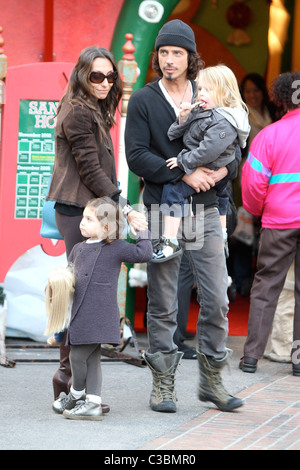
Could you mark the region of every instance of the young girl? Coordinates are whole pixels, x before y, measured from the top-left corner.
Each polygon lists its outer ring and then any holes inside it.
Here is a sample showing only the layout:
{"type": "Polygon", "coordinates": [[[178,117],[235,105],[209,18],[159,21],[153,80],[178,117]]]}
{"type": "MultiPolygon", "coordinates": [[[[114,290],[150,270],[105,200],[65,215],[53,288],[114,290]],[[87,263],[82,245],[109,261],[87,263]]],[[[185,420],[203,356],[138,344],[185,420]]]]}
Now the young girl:
{"type": "MultiPolygon", "coordinates": [[[[191,174],[198,167],[206,167],[208,172],[227,165],[234,160],[237,144],[244,148],[250,130],[248,118],[247,108],[240,95],[236,77],[230,69],[223,65],[206,68],[200,71],[197,78],[198,90],[198,102],[194,104],[182,103],[178,122],[173,123],[169,129],[168,136],[171,141],[183,136],[183,140],[185,147],[177,156],[167,160],[167,166],[171,169],[177,166],[184,170],[186,174],[191,174]]],[[[161,210],[164,215],[164,229],[161,241],[161,249],[153,255],[152,262],[162,262],[182,253],[177,238],[177,234],[181,219],[184,214],[184,205],[188,203],[188,197],[195,193],[194,189],[182,181],[175,184],[168,184],[164,186],[161,203],[161,210]],[[170,215],[170,206],[174,216],[170,215]]],[[[228,199],[226,191],[226,178],[216,185],[222,226],[226,230],[226,215],[228,199]]]]}
{"type": "MultiPolygon", "coordinates": [[[[146,229],[137,233],[136,244],[129,243],[124,240],[120,239],[124,226],[118,207],[108,196],[89,201],[84,210],[80,228],[82,234],[87,240],[77,244],[73,248],[68,259],[75,275],[75,284],[71,314],[66,341],[70,346],[70,361],[73,380],[69,395],[60,398],[54,402],[52,409],[70,419],[102,420],[101,397],[101,386],[102,378],[100,357],[101,353],[101,344],[110,344],[115,346],[120,344],[120,317],[117,300],[118,279],[122,262],[136,263],[143,263],[149,261],[152,256],[152,246],[149,233],[146,229]]],[[[62,324],[66,319],[66,308],[61,312],[62,324]]],[[[66,292],[67,300],[70,295],[66,292]]],[[[65,285],[64,275],[62,281],[65,285]]]]}

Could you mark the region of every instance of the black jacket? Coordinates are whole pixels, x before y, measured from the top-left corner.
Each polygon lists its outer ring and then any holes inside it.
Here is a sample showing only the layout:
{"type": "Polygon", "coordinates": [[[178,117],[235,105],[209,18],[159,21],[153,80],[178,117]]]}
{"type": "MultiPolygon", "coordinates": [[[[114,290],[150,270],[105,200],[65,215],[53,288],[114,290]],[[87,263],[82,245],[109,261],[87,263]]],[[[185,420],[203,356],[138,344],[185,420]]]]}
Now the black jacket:
{"type": "MultiPolygon", "coordinates": [[[[170,141],[167,134],[170,126],[177,118],[172,107],[165,98],[159,87],[158,80],[133,93],[128,104],[125,134],[125,146],[127,162],[131,171],[144,179],[145,184],[144,195],[144,204],[149,208],[151,204],[160,204],[163,184],[180,181],[185,173],[177,167],[171,170],[166,165],[166,160],[171,157],[177,156],[184,146],[181,138],[170,141]]],[[[202,204],[206,207],[218,205],[215,186],[208,191],[196,194],[193,198],[194,204],[202,204]]],[[[227,166],[229,171],[227,179],[235,178],[238,162],[235,160],[227,166]]]]}

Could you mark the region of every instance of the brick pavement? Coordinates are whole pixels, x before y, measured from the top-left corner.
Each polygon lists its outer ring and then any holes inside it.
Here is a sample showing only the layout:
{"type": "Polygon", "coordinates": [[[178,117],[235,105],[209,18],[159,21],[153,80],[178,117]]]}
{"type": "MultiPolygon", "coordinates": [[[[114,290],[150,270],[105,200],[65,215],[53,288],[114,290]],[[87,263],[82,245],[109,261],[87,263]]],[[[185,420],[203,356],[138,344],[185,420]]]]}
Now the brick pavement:
{"type": "MultiPolygon", "coordinates": [[[[105,396],[109,398],[112,411],[99,427],[99,433],[95,433],[95,425],[85,421],[76,423],[70,432],[70,422],[53,413],[50,404],[53,400],[51,381],[58,365],[50,361],[58,358],[58,351],[52,348],[7,349],[8,354],[20,362],[14,369],[0,368],[0,384],[1,396],[8,397],[2,403],[0,415],[1,428],[0,449],[68,450],[155,450],[167,452],[173,450],[208,450],[271,449],[300,450],[300,378],[291,376],[291,364],[276,363],[261,358],[256,374],[246,374],[239,370],[238,365],[243,349],[244,337],[230,336],[227,345],[234,350],[231,364],[223,379],[226,388],[245,400],[244,406],[232,413],[221,413],[213,404],[200,402],[197,397],[198,366],[196,361],[182,361],[177,381],[178,413],[168,415],[151,411],[148,403],[151,384],[151,375],[149,370],[127,364],[105,362],[105,396]],[[125,394],[124,400],[120,400],[120,391],[125,394]]],[[[147,338],[139,338],[139,345],[146,349],[147,338]]]]}
{"type": "Polygon", "coordinates": [[[258,382],[236,395],[245,400],[244,406],[235,412],[227,413],[221,412],[215,408],[210,408],[205,412],[187,423],[156,439],[141,448],[143,450],[204,450],[300,450],[300,378],[292,376],[290,365],[280,373],[274,376],[267,382],[258,382]]]}

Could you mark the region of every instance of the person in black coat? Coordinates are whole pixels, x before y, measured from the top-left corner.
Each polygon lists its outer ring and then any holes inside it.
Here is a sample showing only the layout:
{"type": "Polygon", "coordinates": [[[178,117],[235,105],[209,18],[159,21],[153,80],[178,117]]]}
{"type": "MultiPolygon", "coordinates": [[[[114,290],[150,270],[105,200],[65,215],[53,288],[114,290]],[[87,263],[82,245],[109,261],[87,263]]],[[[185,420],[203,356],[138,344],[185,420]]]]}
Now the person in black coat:
{"type": "MultiPolygon", "coordinates": [[[[170,126],[175,120],[182,102],[191,102],[196,88],[195,79],[203,63],[197,53],[193,30],[181,20],[174,20],[165,24],[161,29],[156,39],[153,66],[160,78],[133,93],[128,104],[125,134],[125,148],[128,165],[132,172],[143,178],[145,184],[143,200],[148,212],[149,225],[154,252],[160,246],[161,226],[159,222],[161,198],[164,184],[182,180],[194,189],[197,194],[193,198],[191,208],[195,217],[186,217],[188,232],[184,230],[185,238],[181,240],[183,249],[187,255],[197,283],[198,300],[201,307],[197,326],[198,354],[200,373],[199,399],[203,401],[212,401],[220,410],[229,411],[242,405],[242,401],[230,395],[222,385],[220,374],[231,352],[226,347],[228,328],[227,314],[228,310],[227,288],[228,280],[225,258],[223,237],[219,214],[215,183],[225,177],[231,179],[237,168],[236,160],[209,175],[201,168],[197,168],[192,174],[188,175],[178,167],[171,169],[167,166],[167,160],[178,155],[184,146],[181,137],[170,142],[167,134],[170,126]]],[[[145,354],[145,359],[152,373],[153,379],[153,387],[150,396],[150,406],[153,411],[166,412],[176,412],[175,375],[182,355],[174,342],[174,336],[177,326],[177,312],[178,276],[181,256],[177,256],[163,263],[149,262],[147,266],[148,286],[148,300],[147,323],[149,347],[145,354]]]]}

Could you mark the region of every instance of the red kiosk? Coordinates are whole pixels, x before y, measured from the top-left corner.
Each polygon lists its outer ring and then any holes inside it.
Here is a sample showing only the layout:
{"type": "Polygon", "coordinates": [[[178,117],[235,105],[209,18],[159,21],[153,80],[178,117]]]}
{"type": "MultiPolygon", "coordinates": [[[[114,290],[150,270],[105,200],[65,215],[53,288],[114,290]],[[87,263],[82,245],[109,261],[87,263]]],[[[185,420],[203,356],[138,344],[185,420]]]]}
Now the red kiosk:
{"type": "Polygon", "coordinates": [[[58,102],[62,96],[67,85],[73,64],[69,63],[39,63],[8,68],[5,89],[5,104],[3,114],[2,141],[0,167],[0,212],[1,216],[0,237],[0,282],[4,281],[6,275],[12,264],[24,253],[29,249],[37,245],[41,245],[44,251],[51,256],[61,255],[65,251],[63,241],[53,242],[40,236],[41,216],[41,211],[47,188],[48,180],[52,172],[54,157],[54,142],[55,114],[58,102]]]}

